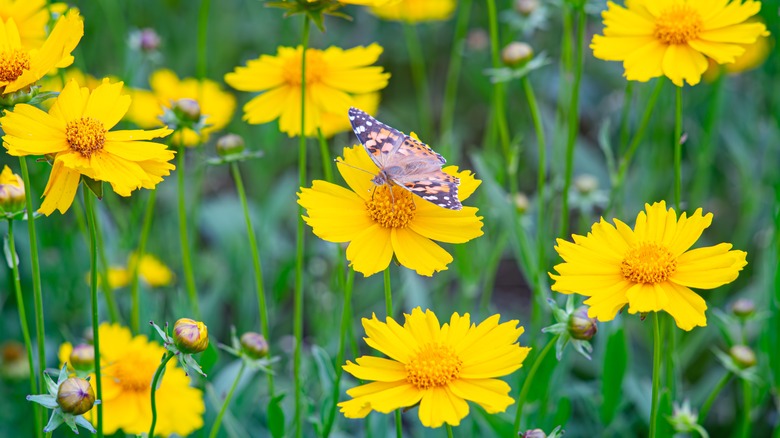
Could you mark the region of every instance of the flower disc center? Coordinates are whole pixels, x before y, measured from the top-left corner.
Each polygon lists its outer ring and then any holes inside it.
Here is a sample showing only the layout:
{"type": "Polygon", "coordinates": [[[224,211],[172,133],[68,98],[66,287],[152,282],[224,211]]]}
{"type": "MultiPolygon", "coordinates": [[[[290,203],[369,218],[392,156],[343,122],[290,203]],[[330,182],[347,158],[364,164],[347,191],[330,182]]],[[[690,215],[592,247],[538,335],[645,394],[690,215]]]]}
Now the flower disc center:
{"type": "Polygon", "coordinates": [[[66,126],[66,133],[67,141],[71,149],[81,153],[81,155],[88,158],[95,152],[102,150],[105,143],[107,130],[99,120],[88,117],[70,121],[66,126]]]}
{"type": "Polygon", "coordinates": [[[637,283],[654,284],[664,282],[675,272],[677,265],[677,261],[670,251],[664,246],[653,243],[642,243],[628,250],[621,264],[621,269],[623,277],[632,282],[637,283]]]}
{"type": "Polygon", "coordinates": [[[377,223],[385,228],[404,228],[411,222],[415,215],[415,206],[413,196],[410,192],[396,185],[388,186],[387,183],[376,187],[370,200],[366,201],[366,206],[370,217],[377,223]]]}
{"type": "Polygon", "coordinates": [[[689,41],[697,38],[703,27],[703,21],[699,12],[692,7],[686,4],[675,4],[663,11],[660,16],[656,19],[654,33],[655,38],[668,45],[674,45],[685,44],[689,41]]]}
{"type": "Polygon", "coordinates": [[[5,82],[11,82],[15,80],[19,77],[26,71],[30,69],[30,57],[28,53],[19,49],[12,49],[0,52],[0,81],[5,82]]]}
{"type": "Polygon", "coordinates": [[[458,378],[463,364],[451,346],[435,343],[431,343],[425,345],[405,366],[407,374],[406,381],[420,389],[427,389],[433,387],[443,386],[458,378]]]}

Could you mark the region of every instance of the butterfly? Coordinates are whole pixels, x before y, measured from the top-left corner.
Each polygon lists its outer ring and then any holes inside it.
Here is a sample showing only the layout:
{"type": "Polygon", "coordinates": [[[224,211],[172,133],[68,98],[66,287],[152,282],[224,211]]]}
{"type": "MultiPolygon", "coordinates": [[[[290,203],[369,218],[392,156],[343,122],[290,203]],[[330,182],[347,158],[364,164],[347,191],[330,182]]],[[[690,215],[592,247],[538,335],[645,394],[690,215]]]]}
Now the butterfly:
{"type": "Polygon", "coordinates": [[[379,172],[371,181],[377,185],[397,185],[438,206],[453,210],[462,210],[462,205],[458,198],[459,179],[442,171],[442,167],[447,161],[427,145],[409,136],[398,130],[380,122],[363,111],[353,107],[349,109],[348,115],[354,132],[375,164],[379,167],[379,172]]]}

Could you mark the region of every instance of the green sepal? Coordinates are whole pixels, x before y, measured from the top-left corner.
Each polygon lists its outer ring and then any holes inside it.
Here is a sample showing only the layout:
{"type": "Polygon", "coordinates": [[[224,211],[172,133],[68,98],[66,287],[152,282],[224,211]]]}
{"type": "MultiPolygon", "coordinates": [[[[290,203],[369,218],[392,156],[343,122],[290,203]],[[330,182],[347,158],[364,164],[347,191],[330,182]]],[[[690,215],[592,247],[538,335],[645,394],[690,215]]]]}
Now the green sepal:
{"type": "Polygon", "coordinates": [[[95,180],[84,175],[82,175],[81,178],[87,188],[101,201],[103,197],[103,182],[95,180]]]}

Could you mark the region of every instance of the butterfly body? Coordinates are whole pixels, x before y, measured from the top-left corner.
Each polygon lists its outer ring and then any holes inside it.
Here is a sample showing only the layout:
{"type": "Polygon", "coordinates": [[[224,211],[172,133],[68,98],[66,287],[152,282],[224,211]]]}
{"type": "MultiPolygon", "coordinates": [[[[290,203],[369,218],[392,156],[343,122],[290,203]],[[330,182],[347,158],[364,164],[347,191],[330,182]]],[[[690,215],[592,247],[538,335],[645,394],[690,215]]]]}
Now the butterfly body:
{"type": "Polygon", "coordinates": [[[350,108],[349,115],[353,130],[380,171],[371,180],[375,185],[397,185],[426,200],[444,208],[459,210],[463,207],[458,199],[459,179],[442,171],[442,167],[447,161],[427,145],[393,128],[378,121],[359,109],[350,108]]]}

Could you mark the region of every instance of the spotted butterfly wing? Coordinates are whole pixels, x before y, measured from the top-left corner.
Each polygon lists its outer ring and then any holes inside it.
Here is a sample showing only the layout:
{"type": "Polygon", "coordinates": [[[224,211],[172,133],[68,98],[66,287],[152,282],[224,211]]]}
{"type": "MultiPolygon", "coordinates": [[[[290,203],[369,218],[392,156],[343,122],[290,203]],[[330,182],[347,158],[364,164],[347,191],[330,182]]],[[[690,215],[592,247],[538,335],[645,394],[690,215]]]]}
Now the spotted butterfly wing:
{"type": "Polygon", "coordinates": [[[459,179],[442,171],[442,166],[446,161],[442,156],[434,151],[427,145],[375,119],[359,109],[350,108],[349,115],[353,130],[373,161],[380,168],[380,173],[373,180],[376,185],[391,181],[430,202],[442,207],[454,210],[460,210],[462,206],[458,198],[459,179]]]}

